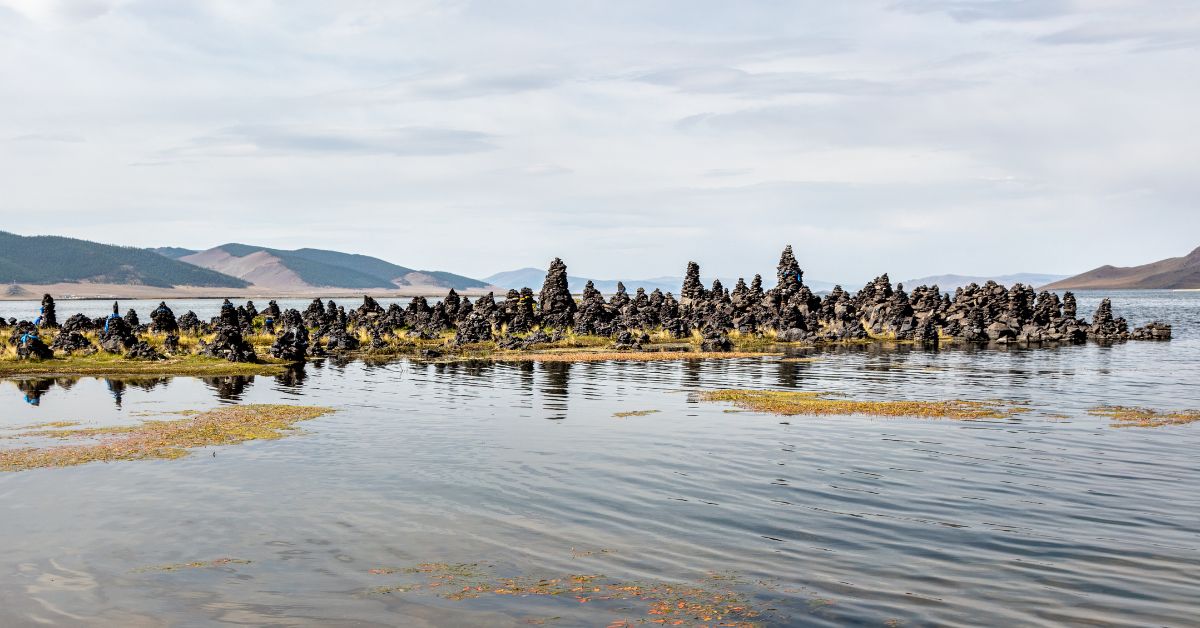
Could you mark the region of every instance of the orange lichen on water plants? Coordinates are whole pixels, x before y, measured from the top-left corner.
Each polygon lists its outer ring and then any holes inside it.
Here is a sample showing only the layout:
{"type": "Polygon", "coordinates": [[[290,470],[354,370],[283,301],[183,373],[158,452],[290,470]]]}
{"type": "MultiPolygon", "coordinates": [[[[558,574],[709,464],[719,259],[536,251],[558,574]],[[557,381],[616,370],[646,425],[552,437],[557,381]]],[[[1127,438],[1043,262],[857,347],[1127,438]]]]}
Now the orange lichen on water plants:
{"type": "Polygon", "coordinates": [[[1091,415],[1110,417],[1113,427],[1157,427],[1188,424],[1193,422],[1200,421],[1200,410],[1186,410],[1164,411],[1141,407],[1111,406],[1102,406],[1088,410],[1091,415]]]}
{"type": "MultiPolygon", "coordinates": [[[[407,574],[424,576],[426,581],[378,588],[373,591],[378,594],[437,591],[437,596],[450,600],[469,600],[486,596],[523,597],[554,597],[580,604],[601,604],[607,602],[640,602],[643,608],[642,617],[615,619],[611,625],[655,624],[660,625],[752,626],[761,613],[751,607],[747,598],[731,589],[694,584],[659,582],[623,581],[596,574],[581,574],[547,578],[494,576],[478,564],[424,563],[415,567],[404,569],[378,568],[369,571],[376,575],[407,574]]],[[[630,606],[622,603],[615,611],[627,616],[630,606]]]]}
{"type": "Polygon", "coordinates": [[[168,421],[149,421],[135,425],[65,430],[40,430],[25,432],[17,436],[86,440],[79,444],[39,447],[28,447],[0,450],[0,471],[20,471],[39,468],[75,466],[92,462],[110,462],[122,460],[170,459],[186,456],[190,448],[206,446],[236,444],[252,440],[278,439],[295,429],[294,424],[332,412],[328,407],[259,404],[221,407],[188,418],[168,421]]]}
{"type": "Polygon", "coordinates": [[[837,397],[830,393],[811,392],[755,390],[742,390],[734,389],[699,393],[700,400],[731,402],[738,407],[754,411],[788,416],[799,415],[823,416],[828,415],[869,415],[873,416],[962,419],[985,419],[1006,418],[1029,411],[1025,408],[1001,401],[941,400],[937,401],[891,400],[859,400],[837,397]]]}

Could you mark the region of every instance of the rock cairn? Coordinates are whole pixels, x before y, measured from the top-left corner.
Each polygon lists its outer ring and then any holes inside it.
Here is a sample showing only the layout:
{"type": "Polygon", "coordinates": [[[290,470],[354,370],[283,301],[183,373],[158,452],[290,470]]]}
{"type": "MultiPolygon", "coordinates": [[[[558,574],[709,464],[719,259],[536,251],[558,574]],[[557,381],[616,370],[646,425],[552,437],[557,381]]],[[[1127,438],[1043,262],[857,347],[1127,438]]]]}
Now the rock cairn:
{"type": "Polygon", "coordinates": [[[67,319],[49,347],[38,335],[38,329],[57,326],[54,299],[45,295],[39,321],[0,321],[0,326],[11,329],[9,340],[24,357],[50,356],[54,350],[67,354],[99,350],[140,358],[162,357],[137,334],[164,334],[163,351],[180,353],[179,333],[215,337],[200,340],[199,353],[237,362],[258,360],[246,336],[258,328],[275,337],[269,353],[280,360],[301,361],[308,356],[335,355],[366,348],[385,352],[391,343],[445,339],[454,346],[493,342],[504,349],[535,349],[561,340],[569,333],[610,338],[616,348],[635,351],[650,343],[651,332],[679,339],[695,339],[704,351],[730,351],[734,345],[731,334],[784,342],[833,343],[904,341],[932,347],[947,342],[989,344],[1042,344],[1171,339],[1172,326],[1155,320],[1133,330],[1128,321],[1114,314],[1110,299],[1102,300],[1089,320],[1080,319],[1075,294],[1038,291],[1028,285],[970,284],[946,295],[935,285],[908,289],[882,274],[853,294],[839,286],[824,295],[816,295],[806,283],[794,250],[788,245],[779,256],[774,287],[765,289],[762,276],[737,280],[731,290],[716,279],[708,288],[702,283],[699,263],[688,262],[678,299],[671,292],[637,290],[631,295],[622,284],[607,298],[589,281],[577,299],[570,293],[566,264],[556,257],[550,265],[539,294],[528,288],[510,290],[500,299],[490,292],[473,302],[451,289],[444,299],[432,304],[425,297],[414,297],[404,308],[394,303],[385,308],[369,295],[353,310],[315,298],[302,312],[292,308],[283,312],[274,300],[260,313],[252,301],[236,307],[226,299],[218,316],[205,323],[191,310],[177,318],[164,301],[150,315],[150,325],[144,327],[132,308],[122,317],[116,302],[110,316],[93,320],[79,313],[67,319]]]}

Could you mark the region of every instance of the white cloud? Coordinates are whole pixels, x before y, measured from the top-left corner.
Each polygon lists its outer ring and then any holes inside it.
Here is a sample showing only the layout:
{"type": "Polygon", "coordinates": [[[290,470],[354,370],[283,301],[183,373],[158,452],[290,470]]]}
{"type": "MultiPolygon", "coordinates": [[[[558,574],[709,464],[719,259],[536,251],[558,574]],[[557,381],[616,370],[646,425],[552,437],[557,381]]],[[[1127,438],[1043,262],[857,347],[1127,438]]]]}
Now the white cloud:
{"type": "Polygon", "coordinates": [[[632,2],[212,0],[0,0],[0,172],[4,173],[0,220],[16,229],[29,221],[68,235],[139,245],[209,246],[232,238],[275,246],[319,246],[379,255],[398,263],[482,275],[563,256],[578,275],[677,275],[688,258],[723,276],[768,270],[786,241],[796,245],[809,276],[856,284],[886,270],[898,276],[1019,271],[1071,272],[1106,263],[1137,263],[1190,251],[1200,230],[1194,163],[1200,159],[1200,138],[1191,130],[1200,87],[1194,79],[1200,9],[1191,3],[952,0],[884,0],[852,3],[691,0],[632,2]]]}

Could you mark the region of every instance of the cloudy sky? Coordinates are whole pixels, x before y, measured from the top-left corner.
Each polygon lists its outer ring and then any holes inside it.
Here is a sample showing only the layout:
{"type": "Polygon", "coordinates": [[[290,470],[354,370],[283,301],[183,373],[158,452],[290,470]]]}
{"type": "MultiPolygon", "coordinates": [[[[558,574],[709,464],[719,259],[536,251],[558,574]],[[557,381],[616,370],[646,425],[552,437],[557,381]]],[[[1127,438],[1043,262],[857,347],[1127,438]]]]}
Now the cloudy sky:
{"type": "Polygon", "coordinates": [[[129,245],[204,248],[231,240],[284,248],[311,246],[373,254],[401,264],[481,276],[564,257],[574,274],[596,277],[678,275],[691,258],[708,274],[733,275],[771,270],[784,243],[792,243],[810,277],[857,284],[885,270],[897,279],[938,273],[1079,272],[1104,263],[1128,265],[1186,253],[1200,244],[1200,4],[1192,0],[983,0],[779,1],[237,0],[0,0],[0,229],[26,234],[53,233],[129,245]]]}

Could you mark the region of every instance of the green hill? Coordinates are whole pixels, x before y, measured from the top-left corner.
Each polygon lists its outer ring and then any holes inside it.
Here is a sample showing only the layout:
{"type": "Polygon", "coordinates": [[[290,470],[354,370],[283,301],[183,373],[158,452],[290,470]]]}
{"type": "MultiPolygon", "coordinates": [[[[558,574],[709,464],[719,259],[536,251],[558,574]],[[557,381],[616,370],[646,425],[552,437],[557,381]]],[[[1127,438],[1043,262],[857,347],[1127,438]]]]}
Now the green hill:
{"type": "Polygon", "coordinates": [[[239,288],[250,284],[240,279],[174,260],[149,250],[103,244],[78,239],[55,236],[24,236],[0,231],[0,283],[17,283],[40,284],[85,282],[143,285],[167,288],[178,285],[239,288]]]}

